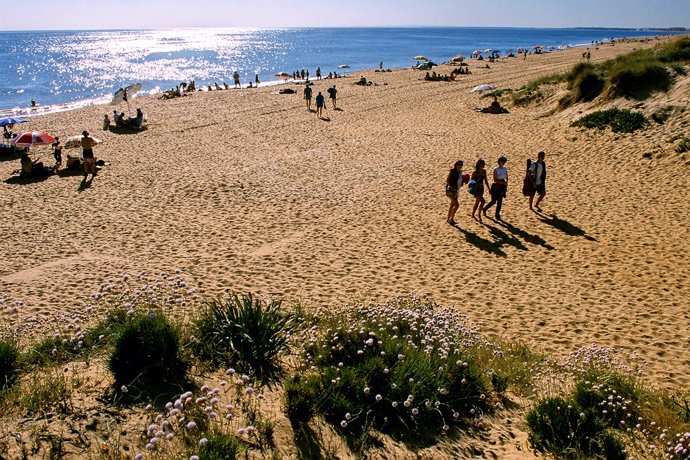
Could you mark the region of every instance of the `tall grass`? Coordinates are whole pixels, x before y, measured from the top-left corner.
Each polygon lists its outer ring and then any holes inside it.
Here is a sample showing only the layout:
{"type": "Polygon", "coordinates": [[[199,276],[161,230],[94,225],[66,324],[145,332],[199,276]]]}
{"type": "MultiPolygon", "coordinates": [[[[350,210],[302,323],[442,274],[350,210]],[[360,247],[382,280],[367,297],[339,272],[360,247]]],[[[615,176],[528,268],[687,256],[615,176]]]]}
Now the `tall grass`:
{"type": "Polygon", "coordinates": [[[11,341],[3,339],[0,342],[0,392],[12,386],[16,381],[18,374],[18,361],[19,353],[15,343],[11,341]]]}
{"type": "Polygon", "coordinates": [[[245,296],[232,295],[224,301],[215,300],[207,302],[205,310],[194,323],[196,331],[193,347],[198,357],[216,367],[233,365],[243,372],[250,374],[265,383],[272,381],[281,375],[282,371],[280,359],[282,354],[288,351],[290,336],[297,326],[295,315],[282,310],[280,302],[265,302],[249,294],[245,296]]]}
{"type": "Polygon", "coordinates": [[[521,89],[530,93],[537,91],[541,85],[567,81],[569,93],[559,101],[559,107],[564,108],[578,102],[590,101],[601,95],[608,99],[622,97],[643,100],[649,97],[654,93],[668,91],[673,84],[673,76],[669,68],[679,75],[686,74],[683,66],[690,63],[690,38],[682,37],[672,42],[649,49],[637,50],[606,61],[601,64],[578,63],[566,74],[549,75],[530,82],[521,89]]]}

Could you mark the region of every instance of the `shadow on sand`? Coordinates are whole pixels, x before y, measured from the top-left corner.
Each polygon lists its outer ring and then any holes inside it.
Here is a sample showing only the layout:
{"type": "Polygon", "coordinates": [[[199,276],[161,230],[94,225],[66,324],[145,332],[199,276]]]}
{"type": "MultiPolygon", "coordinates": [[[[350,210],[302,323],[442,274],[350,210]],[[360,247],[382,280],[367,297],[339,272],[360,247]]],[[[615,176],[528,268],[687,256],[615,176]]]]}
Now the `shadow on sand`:
{"type": "Polygon", "coordinates": [[[58,170],[57,175],[57,176],[62,178],[67,177],[71,177],[83,175],[83,171],[80,169],[73,169],[66,168],[58,170]]]}
{"type": "Polygon", "coordinates": [[[78,192],[82,192],[92,187],[93,175],[88,181],[86,177],[81,181],[77,190],[78,192]]]}
{"type": "Polygon", "coordinates": [[[13,161],[19,160],[22,154],[18,151],[9,151],[7,152],[0,153],[0,162],[13,161]]]}
{"type": "Polygon", "coordinates": [[[506,253],[501,249],[502,243],[499,241],[492,241],[484,238],[468,230],[466,230],[456,225],[454,227],[465,236],[466,241],[471,244],[483,251],[502,257],[507,257],[506,253]]]}
{"type": "Polygon", "coordinates": [[[550,214],[540,213],[535,211],[538,216],[540,221],[557,229],[570,236],[582,237],[589,241],[598,241],[594,237],[587,235],[586,231],[569,222],[566,220],[559,218],[554,214],[550,214]]]}
{"type": "Polygon", "coordinates": [[[497,220],[491,219],[498,225],[506,229],[510,233],[515,236],[525,241],[526,243],[541,246],[549,250],[554,250],[555,248],[546,242],[543,238],[538,235],[534,235],[511,224],[502,220],[497,220]]]}
{"type": "Polygon", "coordinates": [[[42,182],[48,179],[52,175],[45,175],[30,177],[22,177],[18,175],[14,175],[16,176],[12,176],[4,181],[6,184],[15,185],[24,185],[34,183],[42,182]]]}
{"type": "Polygon", "coordinates": [[[111,125],[109,127],[109,131],[116,134],[122,134],[126,135],[137,134],[147,130],[147,126],[145,125],[140,128],[126,127],[118,127],[111,125]]]}

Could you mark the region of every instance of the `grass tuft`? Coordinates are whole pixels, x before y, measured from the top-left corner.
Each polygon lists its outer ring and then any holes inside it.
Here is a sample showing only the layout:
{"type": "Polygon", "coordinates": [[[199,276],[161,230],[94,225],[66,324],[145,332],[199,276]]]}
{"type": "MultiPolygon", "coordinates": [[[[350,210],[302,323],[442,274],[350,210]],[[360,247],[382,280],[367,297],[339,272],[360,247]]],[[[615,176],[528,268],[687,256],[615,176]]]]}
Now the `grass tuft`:
{"type": "Polygon", "coordinates": [[[206,308],[199,319],[195,321],[196,339],[193,343],[193,347],[198,357],[216,367],[233,365],[243,372],[254,376],[265,384],[281,376],[282,371],[279,359],[281,354],[288,351],[290,337],[297,325],[295,315],[282,311],[280,302],[267,303],[250,295],[244,296],[233,295],[224,301],[211,301],[206,304],[206,308]]]}
{"type": "Polygon", "coordinates": [[[19,353],[16,344],[12,341],[2,339],[0,342],[0,391],[2,391],[9,388],[16,382],[18,374],[18,363],[19,353]]]}
{"type": "Polygon", "coordinates": [[[179,345],[179,331],[161,314],[137,315],[124,326],[114,345],[114,349],[109,360],[109,368],[115,379],[114,385],[116,393],[125,401],[136,401],[141,399],[158,403],[168,399],[188,384],[187,374],[188,364],[181,356],[179,345]]]}

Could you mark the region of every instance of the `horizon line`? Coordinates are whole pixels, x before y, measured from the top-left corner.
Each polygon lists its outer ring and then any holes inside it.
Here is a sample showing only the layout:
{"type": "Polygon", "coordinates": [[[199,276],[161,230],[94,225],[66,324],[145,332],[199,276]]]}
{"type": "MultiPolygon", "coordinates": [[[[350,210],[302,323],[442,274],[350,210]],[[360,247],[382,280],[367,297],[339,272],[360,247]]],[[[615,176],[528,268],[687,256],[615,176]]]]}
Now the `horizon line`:
{"type": "Polygon", "coordinates": [[[689,28],[683,26],[665,27],[642,26],[636,27],[582,26],[553,27],[490,25],[471,26],[459,25],[413,25],[378,25],[374,26],[368,25],[328,26],[190,26],[168,27],[152,27],[130,28],[124,27],[71,29],[73,28],[57,29],[12,29],[0,30],[0,33],[33,32],[62,32],[101,31],[133,31],[156,30],[203,29],[243,29],[266,30],[291,29],[352,29],[356,28],[371,29],[384,29],[407,28],[411,29],[434,28],[477,29],[545,29],[562,30],[566,29],[595,30],[618,30],[643,31],[690,32],[689,28]]]}

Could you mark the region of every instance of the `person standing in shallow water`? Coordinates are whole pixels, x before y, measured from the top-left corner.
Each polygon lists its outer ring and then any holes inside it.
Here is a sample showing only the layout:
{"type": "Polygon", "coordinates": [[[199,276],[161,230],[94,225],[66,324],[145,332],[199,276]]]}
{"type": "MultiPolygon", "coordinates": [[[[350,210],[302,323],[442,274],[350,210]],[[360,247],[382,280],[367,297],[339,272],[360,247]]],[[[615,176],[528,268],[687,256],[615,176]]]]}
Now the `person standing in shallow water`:
{"type": "Polygon", "coordinates": [[[507,159],[502,156],[498,159],[498,166],[493,169],[493,182],[490,189],[491,202],[483,208],[483,215],[485,216],[488,209],[495,205],[496,207],[495,216],[497,220],[501,220],[500,212],[501,213],[503,199],[505,198],[507,192],[508,180],[508,172],[506,166],[507,159]]]}
{"type": "Polygon", "coordinates": [[[449,171],[446,182],[446,194],[451,200],[448,212],[447,223],[451,225],[456,225],[454,218],[459,206],[459,191],[463,183],[463,176],[462,172],[463,162],[459,160],[455,162],[455,163],[453,168],[449,171]]]}
{"type": "Polygon", "coordinates": [[[484,186],[489,187],[485,166],[485,159],[479,159],[471,176],[471,180],[476,181],[475,191],[473,194],[475,197],[475,201],[472,212],[471,217],[476,220],[482,221],[482,215],[483,207],[486,202],[483,196],[484,192],[484,186]],[[476,213],[478,209],[480,213],[476,213]]]}
{"type": "Polygon", "coordinates": [[[530,196],[529,204],[530,206],[530,210],[534,210],[541,211],[540,204],[547,193],[545,189],[546,174],[545,153],[544,151],[540,151],[536,162],[532,163],[531,168],[531,176],[534,182],[534,188],[537,194],[539,195],[533,208],[533,202],[534,194],[530,196]]]}

